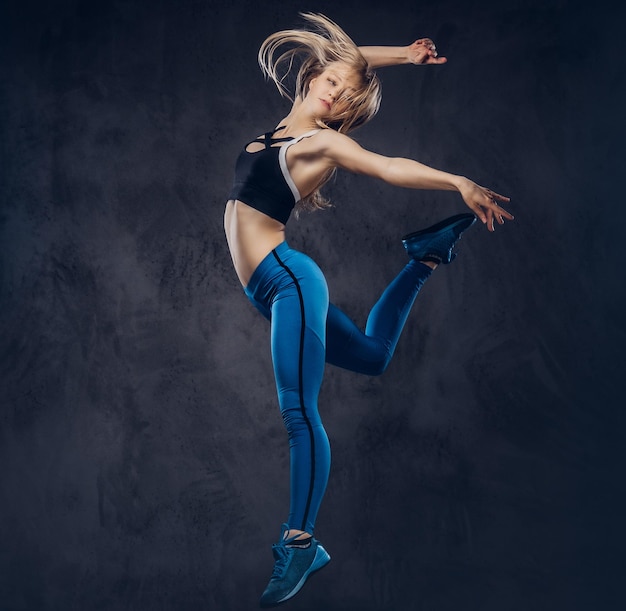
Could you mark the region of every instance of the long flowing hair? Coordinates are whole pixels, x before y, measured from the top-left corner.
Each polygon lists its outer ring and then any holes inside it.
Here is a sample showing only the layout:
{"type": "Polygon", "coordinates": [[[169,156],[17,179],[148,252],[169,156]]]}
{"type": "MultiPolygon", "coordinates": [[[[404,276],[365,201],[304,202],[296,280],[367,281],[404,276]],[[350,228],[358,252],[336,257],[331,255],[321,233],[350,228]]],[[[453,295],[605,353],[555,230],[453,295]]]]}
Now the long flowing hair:
{"type": "MultiPolygon", "coordinates": [[[[310,13],[300,13],[308,29],[292,29],[279,31],[267,37],[259,49],[258,60],[263,73],[274,83],[282,96],[294,102],[297,98],[304,99],[311,80],[323,72],[331,63],[340,62],[347,65],[359,78],[361,84],[360,88],[346,97],[340,113],[325,121],[317,118],[318,127],[325,129],[333,129],[341,133],[347,133],[366,123],[377,114],[381,100],[381,86],[377,75],[370,68],[354,41],[334,22],[322,14],[310,13]],[[286,83],[295,74],[295,84],[293,94],[286,83]]],[[[335,171],[333,169],[314,192],[297,203],[296,210],[313,210],[326,207],[330,204],[320,193],[319,188],[331,178],[335,171]]]]}

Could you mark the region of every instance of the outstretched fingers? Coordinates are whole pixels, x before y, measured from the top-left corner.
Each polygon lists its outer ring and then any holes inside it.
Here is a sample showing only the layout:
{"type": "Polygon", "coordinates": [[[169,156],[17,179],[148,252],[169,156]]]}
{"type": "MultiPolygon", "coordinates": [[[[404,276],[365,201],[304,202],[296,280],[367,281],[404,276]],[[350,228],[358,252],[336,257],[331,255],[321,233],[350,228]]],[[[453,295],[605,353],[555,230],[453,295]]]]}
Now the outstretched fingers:
{"type": "Polygon", "coordinates": [[[497,193],[489,189],[483,188],[485,196],[484,201],[480,203],[480,206],[485,209],[480,211],[484,213],[484,218],[480,215],[482,221],[487,225],[487,229],[493,232],[495,229],[494,220],[500,225],[505,224],[505,220],[513,220],[514,216],[509,212],[500,206],[497,200],[504,202],[509,202],[510,198],[497,193]]]}
{"type": "Polygon", "coordinates": [[[494,231],[496,222],[501,225],[507,220],[513,220],[513,215],[502,207],[500,203],[510,202],[510,198],[487,188],[479,186],[471,181],[466,181],[467,188],[462,189],[461,193],[466,203],[487,228],[490,231],[494,231]]]}

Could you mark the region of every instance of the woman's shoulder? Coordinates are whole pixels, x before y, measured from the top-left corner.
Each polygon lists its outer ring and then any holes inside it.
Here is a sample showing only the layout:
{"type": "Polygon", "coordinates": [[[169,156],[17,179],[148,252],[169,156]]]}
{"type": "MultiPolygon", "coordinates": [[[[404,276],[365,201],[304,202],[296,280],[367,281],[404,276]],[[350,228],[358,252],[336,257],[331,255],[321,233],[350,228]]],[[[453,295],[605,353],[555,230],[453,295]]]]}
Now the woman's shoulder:
{"type": "Polygon", "coordinates": [[[314,141],[316,146],[324,149],[329,148],[333,148],[339,146],[345,146],[355,142],[351,137],[338,132],[331,128],[320,128],[320,129],[311,140],[314,141]]]}
{"type": "Polygon", "coordinates": [[[308,132],[308,136],[299,141],[297,156],[301,158],[307,158],[309,161],[315,159],[324,159],[332,166],[340,165],[342,160],[355,157],[362,153],[364,149],[349,136],[338,132],[330,128],[320,128],[318,131],[308,132]]]}

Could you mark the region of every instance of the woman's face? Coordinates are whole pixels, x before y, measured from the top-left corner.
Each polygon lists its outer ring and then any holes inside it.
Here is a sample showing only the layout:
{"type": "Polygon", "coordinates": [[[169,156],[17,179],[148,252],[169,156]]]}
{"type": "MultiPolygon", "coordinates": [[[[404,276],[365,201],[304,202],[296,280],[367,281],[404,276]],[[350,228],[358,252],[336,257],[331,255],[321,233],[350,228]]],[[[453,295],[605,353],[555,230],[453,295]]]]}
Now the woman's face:
{"type": "Polygon", "coordinates": [[[348,65],[338,62],[330,64],[320,75],[310,80],[307,99],[315,116],[319,118],[330,118],[339,114],[344,110],[351,94],[356,92],[360,86],[360,80],[357,74],[348,65]]]}

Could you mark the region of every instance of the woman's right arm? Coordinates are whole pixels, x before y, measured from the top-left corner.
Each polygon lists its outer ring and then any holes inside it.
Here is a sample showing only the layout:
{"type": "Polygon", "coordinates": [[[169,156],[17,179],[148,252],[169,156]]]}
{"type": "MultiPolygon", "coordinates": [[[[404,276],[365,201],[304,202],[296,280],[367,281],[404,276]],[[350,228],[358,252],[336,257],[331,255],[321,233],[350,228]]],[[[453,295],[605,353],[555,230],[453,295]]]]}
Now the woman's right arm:
{"type": "Polygon", "coordinates": [[[406,46],[367,46],[359,47],[359,50],[366,60],[371,69],[395,65],[409,64],[409,63],[418,65],[425,64],[442,64],[446,62],[447,58],[438,56],[434,42],[428,38],[423,38],[417,40],[410,45],[406,46]]]}

